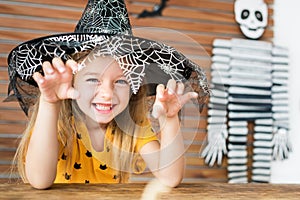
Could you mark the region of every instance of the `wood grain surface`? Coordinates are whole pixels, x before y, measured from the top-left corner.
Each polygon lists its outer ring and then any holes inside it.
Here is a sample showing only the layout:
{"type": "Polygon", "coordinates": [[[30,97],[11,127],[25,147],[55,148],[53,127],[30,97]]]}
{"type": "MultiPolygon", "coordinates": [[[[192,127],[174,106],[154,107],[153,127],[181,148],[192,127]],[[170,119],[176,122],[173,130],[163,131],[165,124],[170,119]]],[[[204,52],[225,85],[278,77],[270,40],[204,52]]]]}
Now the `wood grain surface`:
{"type": "MultiPolygon", "coordinates": [[[[295,199],[299,199],[300,191],[300,185],[285,185],[277,184],[279,185],[265,184],[238,184],[216,183],[183,183],[176,188],[172,188],[170,192],[158,194],[156,199],[170,199],[175,200],[180,199],[184,200],[195,199],[199,199],[204,200],[209,199],[236,200],[241,199],[245,200],[252,199],[267,200],[282,199],[286,200],[295,199]]],[[[42,190],[33,189],[29,184],[0,184],[0,199],[78,199],[95,199],[116,200],[114,199],[130,200],[141,199],[145,188],[146,184],[55,184],[50,189],[42,190]]]]}

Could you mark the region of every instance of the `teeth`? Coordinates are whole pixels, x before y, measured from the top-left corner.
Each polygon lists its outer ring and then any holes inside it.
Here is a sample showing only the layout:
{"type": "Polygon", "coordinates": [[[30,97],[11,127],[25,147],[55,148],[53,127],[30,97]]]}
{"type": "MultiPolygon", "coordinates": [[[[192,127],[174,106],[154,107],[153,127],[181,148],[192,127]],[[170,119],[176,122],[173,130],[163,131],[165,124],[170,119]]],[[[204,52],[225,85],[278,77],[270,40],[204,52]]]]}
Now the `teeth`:
{"type": "Polygon", "coordinates": [[[108,106],[96,104],[96,109],[101,110],[106,110],[104,111],[109,110],[113,107],[109,106],[108,106]]]}

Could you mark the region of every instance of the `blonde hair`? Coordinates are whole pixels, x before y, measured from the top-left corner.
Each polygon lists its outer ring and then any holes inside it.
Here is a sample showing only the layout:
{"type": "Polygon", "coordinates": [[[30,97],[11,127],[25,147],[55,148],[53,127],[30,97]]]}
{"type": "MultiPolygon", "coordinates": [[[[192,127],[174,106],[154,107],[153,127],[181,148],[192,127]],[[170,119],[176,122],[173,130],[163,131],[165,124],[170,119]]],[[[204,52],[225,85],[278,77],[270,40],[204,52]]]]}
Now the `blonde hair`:
{"type": "MultiPolygon", "coordinates": [[[[119,177],[120,183],[128,182],[129,176],[133,166],[131,162],[133,160],[132,156],[135,156],[134,149],[139,132],[138,126],[142,125],[147,119],[147,113],[148,109],[146,103],[146,94],[147,92],[146,87],[141,87],[137,94],[132,94],[127,108],[107,125],[113,127],[114,131],[113,139],[112,143],[114,147],[111,152],[111,161],[114,163],[115,169],[119,169],[119,177]],[[134,123],[125,123],[125,127],[120,128],[117,122],[121,121],[125,122],[129,120],[124,118],[130,117],[134,123]],[[125,114],[127,110],[129,116],[125,114]]],[[[72,151],[73,138],[73,134],[76,134],[76,119],[80,119],[83,113],[79,108],[75,100],[67,99],[62,101],[58,121],[58,138],[61,145],[66,148],[67,151],[72,151]]],[[[23,134],[15,155],[14,159],[20,176],[24,182],[28,182],[25,173],[25,159],[30,138],[36,120],[39,104],[38,99],[37,102],[32,109],[28,125],[23,134]]],[[[73,59],[78,62],[84,58],[89,52],[81,52],[73,56],[73,59]]]]}

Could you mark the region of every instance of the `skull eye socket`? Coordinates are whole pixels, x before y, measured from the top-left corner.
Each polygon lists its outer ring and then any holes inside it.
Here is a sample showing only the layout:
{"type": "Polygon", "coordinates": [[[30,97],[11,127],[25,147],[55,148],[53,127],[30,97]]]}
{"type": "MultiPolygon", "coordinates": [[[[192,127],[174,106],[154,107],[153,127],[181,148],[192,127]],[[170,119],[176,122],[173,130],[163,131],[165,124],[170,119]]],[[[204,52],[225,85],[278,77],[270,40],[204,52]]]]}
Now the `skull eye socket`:
{"type": "Polygon", "coordinates": [[[263,17],[261,12],[260,11],[256,11],[255,13],[255,17],[258,19],[256,20],[263,21],[263,17]]]}
{"type": "Polygon", "coordinates": [[[249,10],[246,9],[241,12],[241,17],[243,20],[248,18],[250,13],[249,10]]]}

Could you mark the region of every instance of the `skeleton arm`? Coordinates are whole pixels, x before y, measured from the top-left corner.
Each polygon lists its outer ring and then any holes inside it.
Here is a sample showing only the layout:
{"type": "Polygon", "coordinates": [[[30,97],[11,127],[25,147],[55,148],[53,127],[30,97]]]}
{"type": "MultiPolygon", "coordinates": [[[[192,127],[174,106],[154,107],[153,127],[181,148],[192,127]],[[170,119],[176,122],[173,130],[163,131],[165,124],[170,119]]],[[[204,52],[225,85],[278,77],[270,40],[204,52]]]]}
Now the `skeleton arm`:
{"type": "Polygon", "coordinates": [[[216,95],[211,97],[209,105],[209,109],[208,113],[209,117],[208,119],[207,134],[207,145],[201,153],[201,156],[205,158],[205,163],[209,164],[209,166],[213,166],[216,161],[218,165],[221,165],[222,163],[223,154],[227,154],[226,141],[228,135],[226,121],[226,117],[227,113],[226,109],[227,100],[217,95],[221,95],[225,96],[227,94],[224,92],[213,88],[212,92],[213,96],[215,93],[216,95]]]}
{"type": "Polygon", "coordinates": [[[223,155],[227,154],[227,148],[226,141],[228,136],[227,127],[227,116],[228,94],[227,89],[225,86],[226,81],[229,75],[228,73],[229,67],[228,63],[230,61],[227,54],[230,53],[226,48],[218,48],[218,45],[226,45],[227,41],[223,40],[215,40],[214,43],[215,48],[213,54],[213,63],[211,68],[212,72],[212,79],[211,92],[212,94],[210,98],[208,114],[207,139],[207,144],[201,153],[201,157],[205,158],[205,163],[212,167],[216,163],[221,166],[222,163],[223,155]]]}
{"type": "Polygon", "coordinates": [[[205,157],[205,163],[209,165],[209,166],[213,166],[217,160],[217,164],[220,165],[222,164],[223,154],[227,154],[226,143],[227,133],[228,135],[227,130],[224,129],[224,133],[223,131],[222,134],[218,134],[217,132],[213,132],[209,133],[210,138],[207,140],[209,141],[208,144],[203,151],[201,155],[203,157],[205,157]]]}
{"type": "Polygon", "coordinates": [[[292,147],[288,136],[289,122],[288,109],[289,111],[288,102],[288,88],[287,86],[289,73],[288,72],[288,54],[286,50],[275,46],[273,49],[273,70],[272,77],[273,81],[272,94],[272,107],[274,123],[273,138],[272,142],[273,146],[273,159],[282,160],[288,158],[288,154],[292,151],[292,147]]]}

